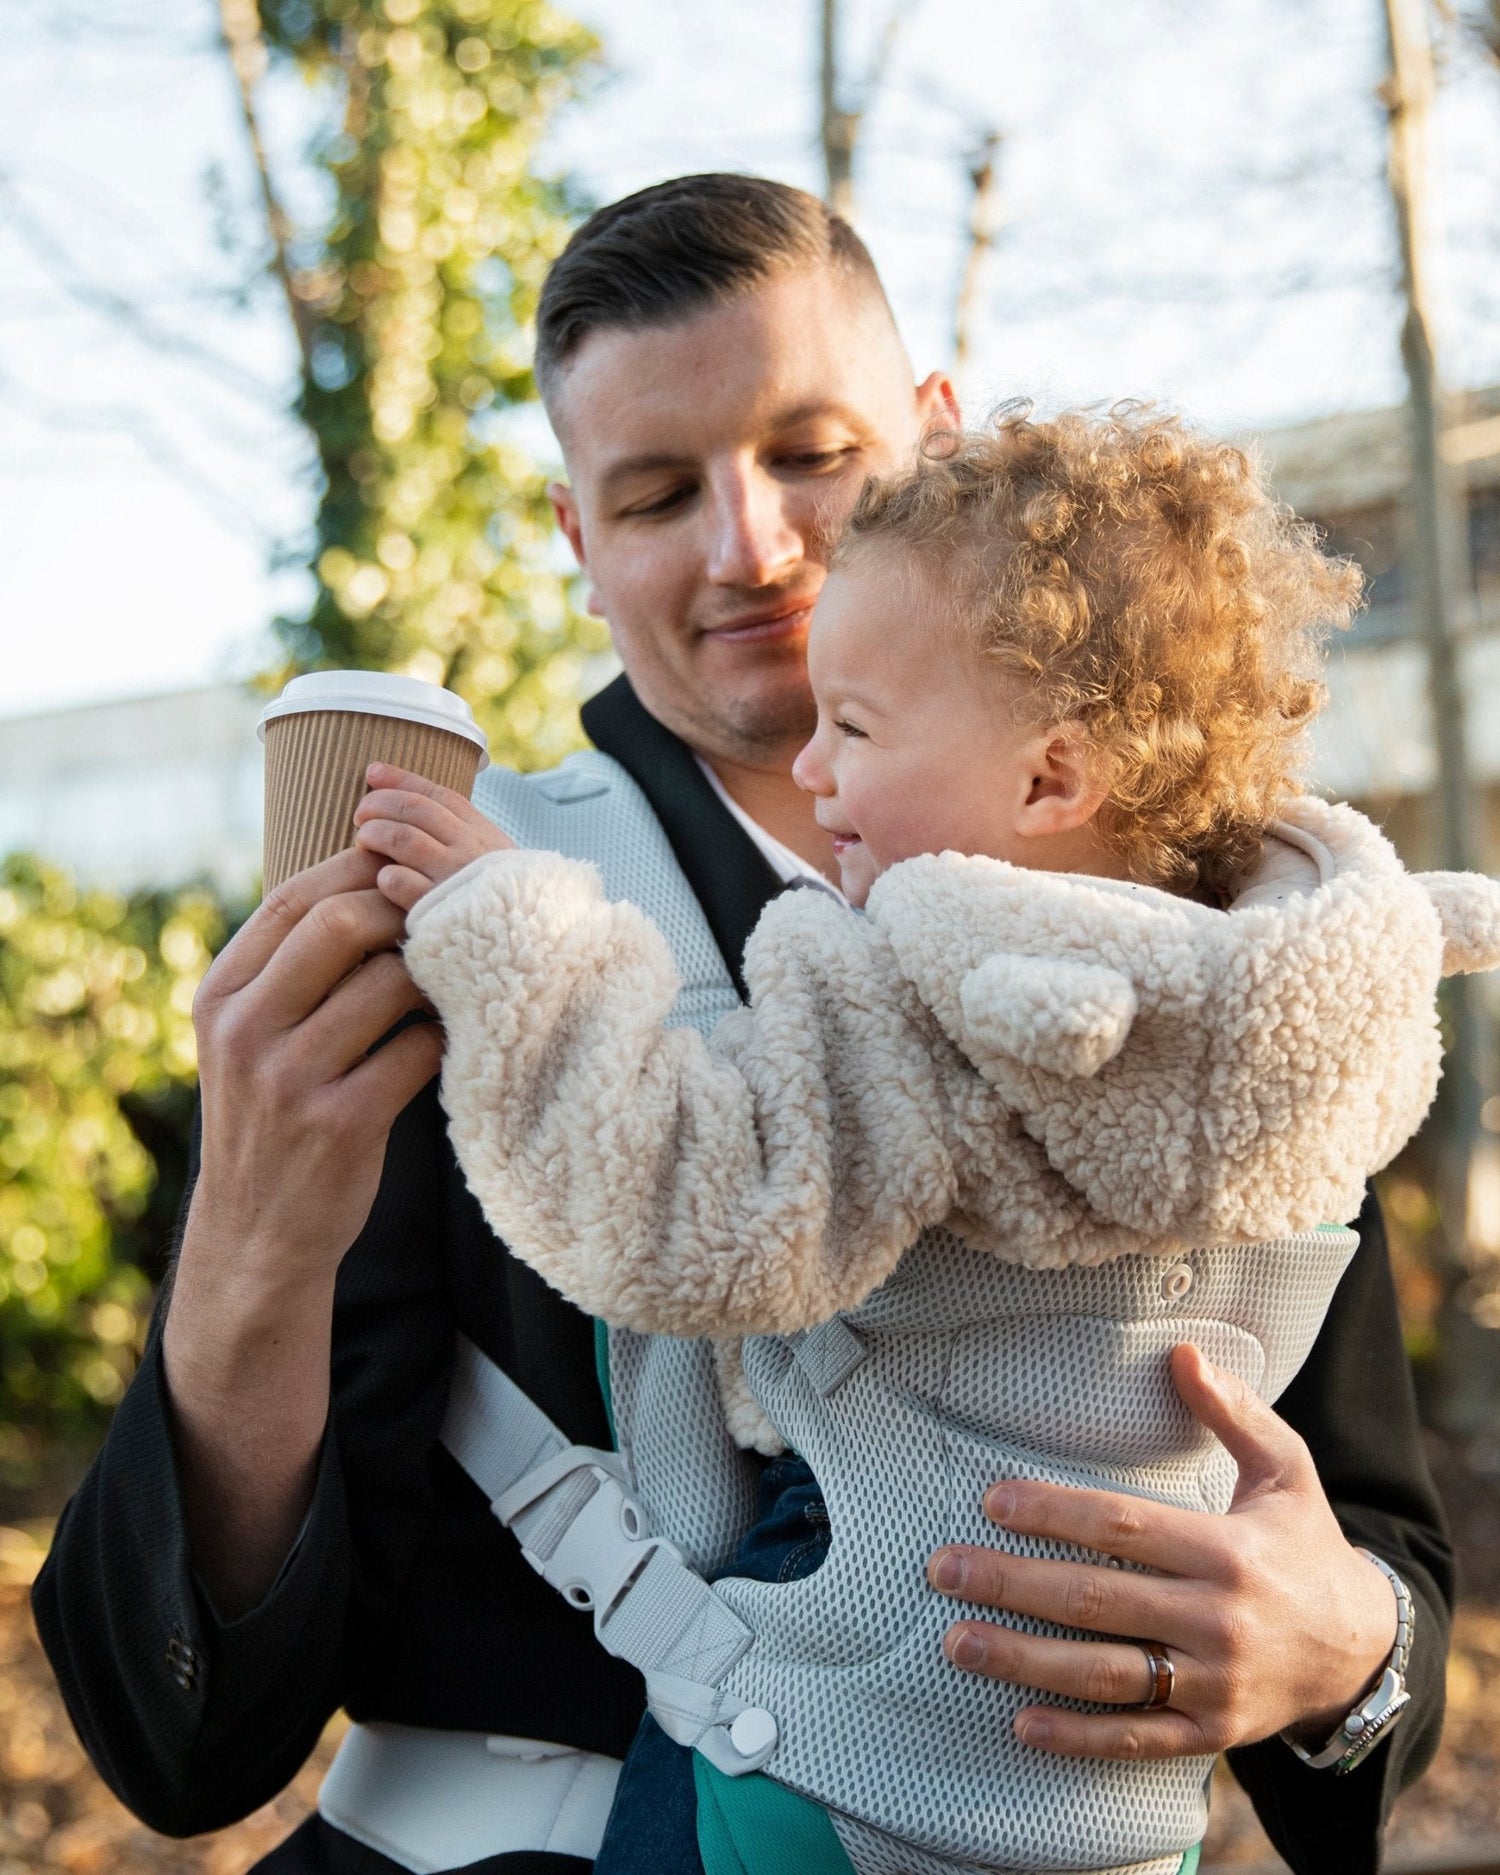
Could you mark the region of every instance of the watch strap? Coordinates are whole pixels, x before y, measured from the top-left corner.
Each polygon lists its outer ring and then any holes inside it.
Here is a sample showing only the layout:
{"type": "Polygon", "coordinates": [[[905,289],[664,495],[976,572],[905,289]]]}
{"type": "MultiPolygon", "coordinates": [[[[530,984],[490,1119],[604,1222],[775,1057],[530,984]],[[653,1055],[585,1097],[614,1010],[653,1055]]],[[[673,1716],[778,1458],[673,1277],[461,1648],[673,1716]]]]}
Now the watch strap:
{"type": "Polygon", "coordinates": [[[1398,1616],[1395,1642],[1374,1690],[1351,1711],[1320,1748],[1312,1752],[1284,1731],[1281,1737],[1308,1767],[1317,1770],[1332,1769],[1336,1775],[1347,1773],[1359,1765],[1399,1717],[1411,1698],[1404,1684],[1414,1634],[1415,1606],[1410,1590],[1398,1573],[1380,1557],[1363,1548],[1358,1551],[1388,1578],[1396,1597],[1398,1616]]]}

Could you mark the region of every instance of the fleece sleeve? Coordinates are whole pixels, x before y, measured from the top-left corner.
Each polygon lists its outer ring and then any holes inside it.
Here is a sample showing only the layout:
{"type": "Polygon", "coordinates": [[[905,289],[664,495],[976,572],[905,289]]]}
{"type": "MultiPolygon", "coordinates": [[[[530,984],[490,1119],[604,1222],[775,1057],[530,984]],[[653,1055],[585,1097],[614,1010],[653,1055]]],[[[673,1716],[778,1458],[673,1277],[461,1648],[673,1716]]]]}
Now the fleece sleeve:
{"type": "Polygon", "coordinates": [[[493,1229],[546,1279],[589,1313],[638,1330],[684,1336],[792,1331],[855,1305],[883,1281],[913,1238],[951,1211],[957,1186],[942,1131],[940,1094],[925,1044],[914,1042],[899,983],[868,926],[828,896],[795,892],[771,906],[746,955],[752,1006],[726,1018],[708,1043],[691,1028],[666,1028],[678,982],[664,939],[633,905],[608,903],[592,868],[543,852],[490,854],[423,899],[410,920],[406,962],[448,1029],[442,1093],[459,1162],[493,1229]]]}

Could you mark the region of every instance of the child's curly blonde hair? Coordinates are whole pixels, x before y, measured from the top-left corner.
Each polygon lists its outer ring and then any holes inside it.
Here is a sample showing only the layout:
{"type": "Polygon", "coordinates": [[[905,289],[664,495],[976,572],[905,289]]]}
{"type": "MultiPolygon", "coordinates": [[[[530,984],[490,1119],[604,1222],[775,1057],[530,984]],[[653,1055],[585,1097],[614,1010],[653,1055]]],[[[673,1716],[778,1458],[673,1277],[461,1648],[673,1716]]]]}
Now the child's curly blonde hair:
{"type": "Polygon", "coordinates": [[[1256,856],[1262,832],[1298,785],[1307,754],[1305,730],[1326,699],[1318,674],[1326,633],[1347,626],[1362,597],[1359,569],[1320,551],[1317,531],[1277,502],[1244,450],[1194,436],[1175,415],[1124,403],[1105,414],[1074,412],[1043,422],[1010,407],[983,432],[934,439],[916,470],[867,484],[840,540],[835,563],[847,565],[880,542],[891,543],[941,573],[982,651],[1020,675],[1035,696],[1035,721],[1079,724],[1110,792],[1098,828],[1138,880],[1222,900],[1256,856]]]}

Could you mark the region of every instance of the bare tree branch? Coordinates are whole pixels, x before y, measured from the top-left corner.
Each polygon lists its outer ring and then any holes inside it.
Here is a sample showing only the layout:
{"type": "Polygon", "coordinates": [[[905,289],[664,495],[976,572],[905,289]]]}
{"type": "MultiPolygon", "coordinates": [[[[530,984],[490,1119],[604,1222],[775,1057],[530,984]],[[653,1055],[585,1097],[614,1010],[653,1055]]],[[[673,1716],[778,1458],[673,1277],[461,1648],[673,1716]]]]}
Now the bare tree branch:
{"type": "Polygon", "coordinates": [[[312,313],[300,295],[288,255],[293,230],[273,184],[257,114],[255,90],[268,62],[257,0],[220,0],[220,18],[224,44],[233,70],[274,253],[273,264],[284,293],[306,380],[313,378],[313,344],[315,328],[312,313]]]}
{"type": "Polygon", "coordinates": [[[276,387],[179,330],[158,323],[137,304],[116,289],[88,278],[61,242],[24,203],[11,178],[0,172],[0,208],[5,222],[69,300],[109,320],[152,349],[211,373],[220,383],[262,405],[281,401],[276,387]]]}
{"type": "Polygon", "coordinates": [[[902,28],[915,10],[915,0],[892,0],[858,95],[858,108],[861,116],[867,111],[881,88],[888,73],[902,28]]]}
{"type": "Polygon", "coordinates": [[[211,49],[211,39],[196,40],[187,35],[174,17],[155,21],[129,17],[118,5],[93,11],[76,4],[64,4],[64,0],[51,0],[46,10],[38,9],[37,27],[62,40],[96,39],[103,34],[132,48],[158,55],[196,57],[211,49]]]}
{"type": "Polygon", "coordinates": [[[953,356],[955,367],[960,370],[967,364],[971,350],[975,310],[986,259],[994,247],[1000,223],[1000,198],[998,184],[999,153],[1003,138],[998,130],[989,130],[969,159],[968,172],[971,189],[966,244],[955,308],[953,356]]]}
{"type": "Polygon", "coordinates": [[[200,465],[188,459],[138,411],[124,406],[95,405],[84,411],[39,397],[0,370],[0,400],[20,415],[53,431],[69,430],[122,436],[136,446],[154,465],[239,534],[247,536],[268,552],[278,544],[250,507],[206,477],[200,465]]]}

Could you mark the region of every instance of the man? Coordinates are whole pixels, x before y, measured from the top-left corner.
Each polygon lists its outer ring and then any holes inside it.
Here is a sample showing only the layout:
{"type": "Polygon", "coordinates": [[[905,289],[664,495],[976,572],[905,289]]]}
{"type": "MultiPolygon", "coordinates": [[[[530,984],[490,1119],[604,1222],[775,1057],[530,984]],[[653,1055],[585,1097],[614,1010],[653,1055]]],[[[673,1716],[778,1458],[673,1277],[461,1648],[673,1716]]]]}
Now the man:
{"type": "MultiPolygon", "coordinates": [[[[639,1685],[530,1570],[479,1494],[436,1443],[457,1329],[478,1343],[579,1443],[608,1443],[588,1324],[494,1242],[456,1173],[431,1082],[441,1043],[430,1025],[409,1026],[369,1054],[418,1000],[398,960],[398,918],[373,889],[374,862],[347,853],[274,893],[218,960],[200,993],[201,1153],[166,1315],[37,1584],[37,1619],[80,1732],[103,1775],[152,1826],[176,1834],[223,1826],[281,1788],[340,1704],[360,1721],[535,1740],[618,1757],[639,1717],[639,1685]]],[[[585,711],[587,732],[644,790],[732,971],[759,910],[791,877],[826,871],[830,856],[789,768],[813,723],[802,652],[827,538],[867,474],[893,465],[957,415],[944,377],[913,378],[867,254],[812,197],[753,179],[702,176],[658,186],[594,216],[553,269],[539,313],[538,376],[570,473],[553,502],[626,669],[585,711]]],[[[1212,1368],[1178,1364],[1183,1398],[1240,1461],[1241,1489],[1230,1517],[1196,1519],[1150,1629],[1180,1687],[1164,1710],[1139,1711],[1152,1687],[1106,1683],[1088,1643],[1027,1643],[1007,1625],[965,1620],[949,1638],[955,1666],[1119,1704],[1118,1713],[1033,1712],[1023,1737],[1037,1748],[1117,1757],[1230,1747],[1274,1839],[1299,1871],[1375,1870],[1383,1812],[1436,1746],[1450,1583],[1439,1513],[1422,1462],[1378,1214],[1368,1207],[1358,1251],[1310,1361],[1280,1405],[1290,1428],[1212,1368]],[[1396,1632],[1393,1587],[1354,1542],[1393,1566],[1416,1601],[1410,1711],[1347,1778],[1308,1768],[1274,1733],[1290,1727],[1313,1753],[1382,1675],[1396,1632]]],[[[1143,1575],[1113,1568],[1007,1562],[998,1552],[945,1550],[932,1563],[934,1586],[972,1601],[1114,1634],[1139,1635],[1143,1575]]],[[[1005,1524],[1128,1556],[1161,1508],[1038,1490],[992,1508],[1005,1524]]],[[[317,1818],[263,1866],[276,1871],[399,1868],[317,1818]]],[[[581,1868],[539,1841],[467,1859],[471,1871],[581,1868]]]]}

